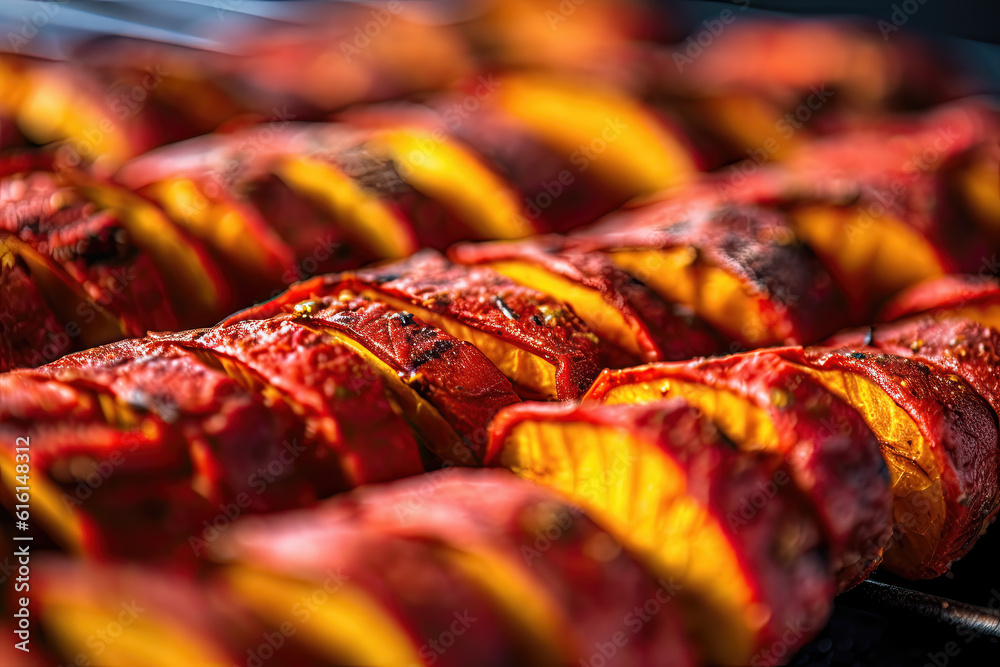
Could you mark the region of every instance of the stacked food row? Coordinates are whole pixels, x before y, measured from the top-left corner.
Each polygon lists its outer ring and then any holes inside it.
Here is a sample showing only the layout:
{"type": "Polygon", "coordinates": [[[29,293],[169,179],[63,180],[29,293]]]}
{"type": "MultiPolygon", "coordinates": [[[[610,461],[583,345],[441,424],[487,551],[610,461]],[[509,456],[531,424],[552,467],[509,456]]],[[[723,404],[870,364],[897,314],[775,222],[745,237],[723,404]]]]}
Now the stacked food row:
{"type": "MultiPolygon", "coordinates": [[[[261,630],[192,647],[190,656],[240,655],[263,633],[302,631],[292,645],[316,659],[401,665],[449,628],[451,613],[476,608],[494,619],[480,626],[506,651],[524,651],[543,662],[573,663],[626,633],[628,612],[651,599],[685,619],[661,615],[620,658],[649,663],[647,651],[690,652],[723,664],[778,663],[824,624],[835,591],[861,580],[879,563],[906,577],[935,577],[971,548],[998,508],[997,324],[1000,290],[995,281],[946,279],[900,299],[897,313],[935,312],[839,337],[823,347],[783,347],[699,360],[606,370],[591,384],[612,342],[577,316],[575,306],[483,266],[457,265],[428,250],[406,261],[310,280],[211,329],[128,340],[1,376],[4,440],[31,437],[33,517],[59,546],[82,555],[137,559],[208,578],[209,588],[167,585],[167,598],[145,600],[167,618],[153,621],[154,647],[172,644],[170,610],[190,605],[171,596],[218,594],[222,608],[207,627],[228,626],[225,614],[247,614],[261,630]],[[325,615],[300,628],[288,615],[342,569],[352,578],[344,596],[320,594],[325,615]],[[419,475],[427,476],[334,499],[316,508],[256,522],[243,515],[304,507],[353,487],[419,475]],[[499,473],[460,471],[483,463],[508,468],[539,487],[499,473]],[[806,628],[779,654],[773,650],[794,621],[806,628]],[[429,592],[466,590],[477,606],[429,592]],[[580,398],[585,402],[522,402],[522,398],[580,398]],[[349,631],[353,624],[378,629],[371,636],[349,631]]],[[[144,592],[144,573],[59,564],[38,600],[58,644],[82,651],[92,633],[115,618],[121,588],[144,592]]],[[[600,301],[607,320],[622,319],[622,291],[586,287],[594,272],[576,282],[577,295],[600,301]]],[[[490,644],[470,634],[466,650],[481,651],[490,644]]],[[[491,650],[482,653],[506,664],[520,658],[491,650]]],[[[10,447],[4,476],[19,473],[10,447]]],[[[466,664],[467,655],[457,651],[439,657],[466,664]]]]}
{"type": "MultiPolygon", "coordinates": [[[[357,108],[337,123],[269,123],[193,140],[133,159],[108,177],[97,167],[73,169],[56,154],[10,157],[3,186],[4,259],[6,368],[47,364],[0,374],[3,503],[15,515],[27,485],[35,541],[74,555],[32,560],[31,610],[50,660],[80,664],[781,664],[825,625],[836,593],[862,580],[880,565],[912,579],[938,576],[970,549],[1000,507],[997,365],[1000,285],[989,275],[998,226],[996,112],[980,101],[958,101],[918,116],[852,121],[825,139],[801,138],[779,158],[696,175],[693,125],[664,125],[650,108],[624,95],[539,76],[508,75],[489,93],[439,97],[423,105],[357,108]],[[200,326],[277,292],[210,328],[132,338],[63,356],[66,351],[155,330],[200,326]],[[453,127],[447,106],[470,95],[486,108],[453,127]],[[635,194],[654,195],[584,226],[635,194]],[[30,470],[18,456],[17,438],[30,438],[30,470]],[[835,334],[845,326],[893,321],[835,334]]],[[[709,145],[722,154],[740,143],[722,121],[709,145]]],[[[676,108],[723,112],[729,92],[676,108]]],[[[840,34],[805,27],[801,40],[840,34]]],[[[709,54],[695,63],[712,83],[709,54]]]]}
{"type": "MultiPolygon", "coordinates": [[[[653,196],[697,178],[697,168],[716,168],[713,190],[723,197],[794,206],[792,225],[841,282],[855,323],[870,320],[872,301],[931,274],[979,270],[996,245],[1000,204],[995,189],[995,118],[985,101],[959,95],[976,91],[945,59],[931,58],[904,38],[887,43],[848,24],[755,24],[731,20],[702,56],[685,55],[690,49],[635,40],[640,21],[600,2],[576,8],[571,25],[581,31],[574,55],[516,49],[543,14],[509,1],[474,23],[432,29],[403,12],[371,17],[366,10],[243,37],[244,58],[125,40],[103,40],[79,48],[76,65],[0,55],[0,139],[6,147],[0,170],[2,277],[10,295],[0,307],[4,330],[0,369],[42,365],[64,354],[150,331],[212,325],[229,313],[280,292],[297,280],[467,240],[520,238],[534,233],[565,232],[594,221],[636,196],[653,196]],[[383,26],[360,54],[343,52],[369,20],[383,26]],[[579,71],[566,65],[600,52],[609,71],[579,71]],[[876,273],[872,292],[856,269],[865,263],[876,273]],[[209,131],[215,132],[142,155],[152,147],[209,131]],[[824,59],[802,59],[817,44],[825,44],[824,59]],[[851,230],[849,238],[823,232],[837,226],[851,230]],[[899,248],[912,249],[913,262],[901,262],[899,248]],[[402,101],[371,104],[397,95],[402,101]],[[487,48],[483,34],[499,42],[487,48]]],[[[724,333],[749,348],[790,332],[724,333]]]]}
{"type": "Polygon", "coordinates": [[[4,163],[5,283],[25,286],[22,301],[5,307],[10,322],[22,322],[5,347],[3,366],[37,365],[71,350],[155,330],[212,324],[233,310],[275,294],[302,277],[355,267],[379,259],[406,257],[422,247],[444,248],[461,239],[509,239],[578,225],[582,210],[600,215],[634,195],[676,183],[695,171],[688,153],[649,112],[624,96],[605,96],[551,82],[512,78],[488,83],[510,92],[495,112],[511,129],[491,130],[485,117],[467,132],[486,141],[514,141],[524,145],[508,167],[449,131],[441,115],[428,107],[358,110],[347,123],[272,123],[196,139],[152,152],[125,165],[111,182],[40,156],[14,155],[4,163]],[[575,150],[561,144],[588,141],[605,130],[605,118],[617,118],[628,131],[602,157],[602,167],[574,178],[570,171],[575,150]],[[518,125],[510,110],[541,96],[557,117],[581,105],[593,105],[595,113],[555,136],[542,123],[518,125]],[[554,165],[569,178],[536,184],[544,199],[529,190],[520,191],[503,175],[540,160],[554,165]],[[624,184],[621,178],[639,174],[645,180],[624,184]],[[541,206],[559,200],[543,212],[530,201],[533,195],[541,206]],[[618,172],[613,179],[602,173],[609,168],[618,172]]]}

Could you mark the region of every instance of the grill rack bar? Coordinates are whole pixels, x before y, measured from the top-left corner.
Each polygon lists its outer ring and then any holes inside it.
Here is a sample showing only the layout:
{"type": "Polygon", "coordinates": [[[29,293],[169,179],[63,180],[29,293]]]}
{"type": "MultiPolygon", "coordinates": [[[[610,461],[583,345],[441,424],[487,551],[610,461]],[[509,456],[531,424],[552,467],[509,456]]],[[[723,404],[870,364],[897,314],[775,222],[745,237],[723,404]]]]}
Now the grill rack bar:
{"type": "Polygon", "coordinates": [[[933,621],[971,632],[978,636],[1000,638],[1000,610],[973,605],[873,580],[868,580],[838,597],[838,601],[855,608],[888,616],[897,616],[901,613],[908,616],[933,621]]]}

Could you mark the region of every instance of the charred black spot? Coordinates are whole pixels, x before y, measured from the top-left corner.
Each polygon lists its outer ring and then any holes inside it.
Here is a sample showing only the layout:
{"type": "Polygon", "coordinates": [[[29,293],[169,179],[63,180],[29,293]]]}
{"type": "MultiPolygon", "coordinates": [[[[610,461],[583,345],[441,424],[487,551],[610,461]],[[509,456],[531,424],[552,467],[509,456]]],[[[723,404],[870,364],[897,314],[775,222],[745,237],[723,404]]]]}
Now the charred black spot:
{"type": "Polygon", "coordinates": [[[61,262],[79,261],[88,268],[97,265],[118,264],[136,255],[138,250],[131,242],[125,229],[113,227],[110,223],[88,225],[86,220],[62,228],[49,236],[50,253],[54,260],[61,262]]]}
{"type": "Polygon", "coordinates": [[[670,233],[679,236],[685,235],[691,232],[692,228],[692,222],[690,218],[686,218],[681,220],[663,225],[658,228],[661,231],[670,233]]]}
{"type": "Polygon", "coordinates": [[[341,324],[350,324],[358,316],[356,311],[348,310],[343,311],[339,311],[330,316],[329,320],[334,323],[341,324]]]}
{"type": "Polygon", "coordinates": [[[412,188],[401,175],[399,166],[393,159],[386,159],[374,153],[364,145],[359,145],[339,152],[334,162],[344,173],[366,190],[385,195],[414,192],[412,188]]]}
{"type": "Polygon", "coordinates": [[[450,295],[438,293],[433,295],[432,301],[432,305],[436,307],[443,308],[449,306],[454,301],[450,295]]]}
{"type": "Polygon", "coordinates": [[[144,414],[150,412],[152,405],[152,401],[150,396],[144,391],[137,389],[125,395],[125,402],[130,408],[139,413],[144,414]]]}
{"type": "Polygon", "coordinates": [[[411,363],[412,369],[417,369],[429,362],[438,359],[450,350],[451,350],[455,343],[453,339],[437,339],[430,348],[419,354],[414,357],[411,363]]]}
{"type": "Polygon", "coordinates": [[[399,322],[402,326],[410,326],[414,321],[414,315],[405,311],[403,311],[398,314],[397,318],[399,322]]]}
{"type": "Polygon", "coordinates": [[[401,274],[395,273],[383,273],[381,274],[375,274],[371,279],[372,282],[379,285],[397,280],[401,277],[401,274]]]}
{"type": "Polygon", "coordinates": [[[542,326],[543,322],[541,318],[536,314],[531,317],[533,323],[538,326],[542,326]]]}
{"type": "Polygon", "coordinates": [[[495,304],[507,318],[513,321],[518,321],[520,316],[510,308],[500,296],[495,296],[493,300],[495,304]]]}
{"type": "Polygon", "coordinates": [[[864,360],[868,358],[867,354],[860,352],[852,352],[847,355],[850,357],[857,360],[864,360]]]}

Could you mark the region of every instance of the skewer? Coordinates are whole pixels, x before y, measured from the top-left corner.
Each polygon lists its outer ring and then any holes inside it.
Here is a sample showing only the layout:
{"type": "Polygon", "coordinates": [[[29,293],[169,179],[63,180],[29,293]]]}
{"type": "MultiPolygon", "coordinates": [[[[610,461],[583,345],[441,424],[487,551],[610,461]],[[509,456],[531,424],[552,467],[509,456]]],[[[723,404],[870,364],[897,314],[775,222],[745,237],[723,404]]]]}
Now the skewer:
{"type": "Polygon", "coordinates": [[[872,580],[868,580],[840,596],[839,601],[849,606],[872,612],[889,615],[904,614],[950,625],[958,629],[968,630],[980,636],[1000,638],[1000,610],[981,607],[901,587],[872,580]]]}

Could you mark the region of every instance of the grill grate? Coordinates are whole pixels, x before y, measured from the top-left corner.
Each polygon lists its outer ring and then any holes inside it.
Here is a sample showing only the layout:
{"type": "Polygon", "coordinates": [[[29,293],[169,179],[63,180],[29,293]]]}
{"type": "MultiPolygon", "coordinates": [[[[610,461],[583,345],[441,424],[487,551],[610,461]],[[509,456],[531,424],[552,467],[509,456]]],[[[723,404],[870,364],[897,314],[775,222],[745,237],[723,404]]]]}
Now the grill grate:
{"type": "Polygon", "coordinates": [[[874,578],[837,598],[834,614],[824,631],[804,648],[789,664],[799,666],[964,667],[1000,665],[1000,569],[997,556],[1000,551],[1000,531],[994,527],[978,543],[970,554],[956,563],[947,575],[934,580],[914,582],[903,580],[881,571],[874,578]]]}

